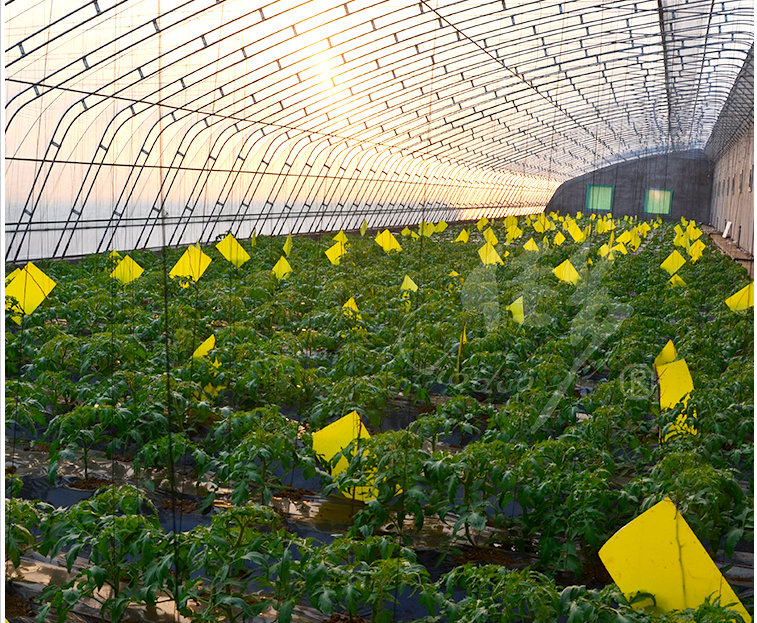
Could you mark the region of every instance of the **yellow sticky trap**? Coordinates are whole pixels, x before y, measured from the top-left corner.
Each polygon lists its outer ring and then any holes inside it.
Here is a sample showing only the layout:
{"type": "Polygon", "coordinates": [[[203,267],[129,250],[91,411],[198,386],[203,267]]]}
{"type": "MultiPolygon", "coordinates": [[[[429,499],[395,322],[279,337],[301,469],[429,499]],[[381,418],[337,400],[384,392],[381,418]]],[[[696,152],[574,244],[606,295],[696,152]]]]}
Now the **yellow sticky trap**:
{"type": "MultiPolygon", "coordinates": [[[[182,256],[169,273],[170,278],[183,277],[191,280],[197,282],[211,262],[211,258],[204,253],[198,245],[190,245],[182,256]]],[[[188,287],[188,283],[181,283],[181,287],[188,287]]]]}
{"type": "Polygon", "coordinates": [[[419,225],[419,234],[426,237],[430,238],[435,231],[435,226],[431,223],[427,223],[422,221],[419,225]]]}
{"type": "Polygon", "coordinates": [[[659,401],[661,410],[665,410],[670,409],[681,403],[685,405],[688,399],[687,397],[694,388],[692,379],[686,360],[682,359],[658,366],[657,371],[659,377],[660,395],[659,401]]]}
{"type": "Polygon", "coordinates": [[[339,265],[342,256],[346,254],[345,244],[341,242],[337,242],[324,252],[330,262],[334,265],[339,265]]]}
{"type": "Polygon", "coordinates": [[[122,282],[125,285],[138,278],[139,278],[144,271],[142,267],[137,263],[128,255],[121,260],[110,274],[110,278],[115,278],[122,282]]]}
{"type": "Polygon", "coordinates": [[[744,310],[754,306],[754,282],[753,282],[744,288],[743,288],[727,299],[725,301],[729,308],[734,311],[744,310]]]}
{"type": "Polygon", "coordinates": [[[466,329],[464,325],[460,338],[460,347],[461,347],[468,342],[467,338],[466,329]]]}
{"type": "Polygon", "coordinates": [[[617,237],[616,242],[625,244],[629,242],[630,242],[632,235],[630,231],[631,230],[628,230],[623,232],[617,237]]]}
{"type": "Polygon", "coordinates": [[[455,241],[456,242],[467,243],[469,239],[469,234],[467,230],[463,229],[458,236],[455,241]]]}
{"type": "Polygon", "coordinates": [[[597,234],[601,234],[605,233],[606,230],[607,232],[605,221],[601,219],[596,222],[596,226],[595,229],[597,234]]]}
{"type": "Polygon", "coordinates": [[[14,280],[16,276],[17,276],[22,272],[22,268],[16,268],[10,273],[5,277],[5,284],[6,286],[14,280]]]}
{"type": "Polygon", "coordinates": [[[562,232],[558,232],[555,236],[553,244],[556,246],[561,246],[566,240],[566,238],[562,232]]]}
{"type": "Polygon", "coordinates": [[[687,233],[683,233],[681,236],[676,236],[673,242],[674,245],[679,246],[687,250],[690,248],[690,241],[688,237],[687,233]]]}
{"type": "Polygon", "coordinates": [[[606,257],[611,251],[610,246],[606,243],[602,245],[598,248],[597,254],[601,257],[606,257]]]}
{"type": "Polygon", "coordinates": [[[535,242],[531,237],[523,246],[524,249],[528,251],[534,251],[538,253],[539,249],[535,242]]]}
{"type": "Polygon", "coordinates": [[[332,239],[337,242],[339,242],[345,245],[349,243],[348,239],[343,230],[340,230],[332,239]]]}
{"type": "Polygon", "coordinates": [[[693,220],[687,229],[686,233],[689,240],[693,242],[697,240],[702,236],[703,232],[699,229],[693,225],[693,220]]]}
{"type": "Polygon", "coordinates": [[[477,229],[480,231],[487,225],[489,224],[489,220],[485,217],[482,217],[476,224],[477,229]]]}
{"type": "Polygon", "coordinates": [[[549,248],[549,240],[547,236],[545,235],[542,240],[542,244],[544,248],[549,248]]]}
{"type": "MultiPolygon", "coordinates": [[[[345,449],[351,442],[361,439],[369,439],[370,435],[363,425],[359,415],[356,411],[352,412],[320,430],[312,434],[313,449],[317,455],[322,456],[329,465],[334,457],[345,449]]],[[[344,497],[359,499],[365,501],[375,499],[373,492],[373,482],[368,486],[358,486],[353,491],[343,492],[344,497]]],[[[347,458],[342,456],[331,469],[331,475],[336,476],[346,470],[349,464],[347,458]]]]}
{"type": "Polygon", "coordinates": [[[437,233],[441,233],[447,229],[448,225],[444,220],[440,220],[435,226],[435,230],[437,233]]]}
{"type": "Polygon", "coordinates": [[[538,233],[543,233],[547,230],[545,226],[540,220],[537,220],[533,222],[532,226],[534,230],[538,233]]]}
{"type": "Polygon", "coordinates": [[[368,228],[368,224],[365,218],[364,218],[360,228],[360,236],[364,236],[368,228]]]}
{"type": "Polygon", "coordinates": [[[283,250],[287,257],[288,256],[289,256],[291,252],[292,248],[292,239],[291,232],[287,237],[287,238],[283,246],[283,250]]]}
{"type": "Polygon", "coordinates": [[[402,282],[400,290],[405,291],[409,291],[416,292],[418,289],[418,287],[412,279],[406,274],[402,282]]]}
{"type": "Polygon", "coordinates": [[[511,229],[509,228],[517,227],[518,223],[518,218],[512,215],[508,215],[504,220],[504,225],[506,229],[511,229]]]}
{"type": "Polygon", "coordinates": [[[411,235],[410,233],[411,239],[416,240],[420,238],[420,237],[416,232],[412,231],[411,230],[411,235]]]}
{"type": "Polygon", "coordinates": [[[343,306],[343,312],[345,316],[349,318],[353,318],[358,320],[362,319],[357,305],[354,297],[350,297],[350,298],[343,306]]]}
{"type": "Polygon", "coordinates": [[[212,335],[204,341],[201,345],[196,348],[191,357],[197,359],[203,357],[209,353],[216,345],[216,339],[214,335],[212,335]]]}
{"type": "Polygon", "coordinates": [[[689,247],[690,261],[695,264],[697,260],[701,258],[702,254],[706,247],[705,243],[701,240],[697,240],[689,247]]]}
{"type": "Polygon", "coordinates": [[[519,324],[522,324],[524,321],[524,302],[522,296],[517,299],[511,304],[505,308],[512,313],[514,321],[519,324]]]}
{"type": "Polygon", "coordinates": [[[639,593],[653,594],[655,602],[650,614],[664,614],[673,610],[696,609],[709,597],[719,598],[720,605],[732,607],[749,623],[752,619],[672,501],[666,498],[642,514],[615,533],[599,551],[599,556],[614,581],[628,599],[639,593]]]}
{"type": "Polygon", "coordinates": [[[685,287],[687,284],[679,275],[675,274],[667,281],[671,287],[685,287]]]}
{"type": "Polygon", "coordinates": [[[281,280],[287,276],[292,272],[292,268],[284,256],[281,256],[275,265],[272,270],[277,279],[281,280]]]}
{"type": "Polygon", "coordinates": [[[407,226],[400,232],[403,237],[407,237],[411,236],[412,233],[409,227],[407,226]]]}
{"type": "Polygon", "coordinates": [[[456,289],[459,289],[462,285],[464,280],[462,276],[460,276],[457,272],[453,270],[447,275],[452,278],[450,282],[447,287],[448,291],[452,292],[456,289]]]}
{"type": "Polygon", "coordinates": [[[17,324],[21,325],[21,315],[29,315],[41,304],[57,284],[35,265],[29,261],[5,287],[6,310],[10,310],[12,320],[17,324]],[[14,298],[17,302],[19,307],[11,305],[14,298]]]}
{"type": "Polygon", "coordinates": [[[596,214],[594,213],[592,213],[590,217],[589,216],[590,220],[594,221],[596,218],[596,214]]]}
{"type": "Polygon", "coordinates": [[[392,233],[387,228],[382,232],[378,233],[375,239],[376,242],[387,254],[392,251],[402,251],[402,248],[392,233]]]}
{"type": "Polygon", "coordinates": [[[228,234],[225,238],[216,245],[216,247],[223,256],[226,259],[239,269],[244,263],[250,259],[250,255],[245,250],[232,234],[228,234]]]}
{"type": "Polygon", "coordinates": [[[583,217],[582,211],[581,213],[580,211],[576,213],[575,219],[578,220],[582,219],[583,217]]]}
{"type": "Polygon", "coordinates": [[[217,397],[220,392],[226,388],[226,386],[213,386],[212,383],[209,383],[203,387],[204,392],[210,397],[213,398],[217,397]]]}
{"type": "Polygon", "coordinates": [[[250,239],[250,245],[251,247],[255,247],[257,242],[257,235],[255,231],[254,230],[250,239]]]}
{"type": "Polygon", "coordinates": [[[488,241],[485,245],[478,249],[478,253],[484,265],[494,265],[498,264],[503,265],[504,263],[494,247],[488,241]]]}
{"type": "Polygon", "coordinates": [[[519,238],[523,234],[523,230],[516,225],[515,226],[506,230],[506,240],[508,244],[514,240],[519,238]]]}
{"type": "Polygon", "coordinates": [[[575,222],[571,221],[567,226],[567,231],[576,243],[584,242],[585,237],[585,233],[575,222]]]}
{"type": "Polygon", "coordinates": [[[569,260],[566,260],[556,267],[552,271],[558,279],[575,285],[580,278],[580,276],[569,260]]]}
{"type": "Polygon", "coordinates": [[[667,271],[671,275],[678,271],[686,262],[686,261],[676,249],[661,263],[660,267],[667,271]]]}
{"type": "Polygon", "coordinates": [[[658,367],[674,361],[677,359],[677,352],[673,342],[670,339],[654,360],[654,366],[656,370],[658,367]]]}
{"type": "MultiPolygon", "coordinates": [[[[675,421],[667,427],[664,437],[662,435],[660,430],[660,441],[663,443],[673,438],[688,435],[698,435],[698,431],[695,426],[693,421],[689,420],[688,415],[682,412],[678,414],[675,421]]],[[[692,419],[695,421],[697,416],[695,410],[694,410],[692,419]]]]}
{"type": "Polygon", "coordinates": [[[491,227],[489,227],[483,232],[483,236],[486,242],[490,243],[492,246],[496,246],[499,241],[491,227]]]}
{"type": "Polygon", "coordinates": [[[628,251],[623,243],[617,243],[619,244],[615,244],[611,249],[611,252],[619,252],[624,255],[627,255],[628,251]]]}

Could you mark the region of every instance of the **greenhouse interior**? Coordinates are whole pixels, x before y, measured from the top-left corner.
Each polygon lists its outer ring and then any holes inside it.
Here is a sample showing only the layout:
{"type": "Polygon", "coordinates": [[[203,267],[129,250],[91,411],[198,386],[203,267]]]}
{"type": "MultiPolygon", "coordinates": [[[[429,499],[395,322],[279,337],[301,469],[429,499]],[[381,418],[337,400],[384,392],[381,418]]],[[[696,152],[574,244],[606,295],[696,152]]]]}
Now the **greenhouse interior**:
{"type": "Polygon", "coordinates": [[[7,623],[590,623],[750,623],[754,615],[754,2],[741,0],[339,0],[4,0],[3,182],[5,271],[4,438],[4,615],[7,623]]]}

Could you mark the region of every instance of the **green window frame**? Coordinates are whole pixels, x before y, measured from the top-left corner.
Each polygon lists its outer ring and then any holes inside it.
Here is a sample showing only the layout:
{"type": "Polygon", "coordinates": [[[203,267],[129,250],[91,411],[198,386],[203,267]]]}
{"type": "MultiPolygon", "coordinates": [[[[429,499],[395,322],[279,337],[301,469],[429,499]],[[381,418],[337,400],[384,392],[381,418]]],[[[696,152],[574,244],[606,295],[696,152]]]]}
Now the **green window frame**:
{"type": "Polygon", "coordinates": [[[673,189],[648,188],[645,192],[644,213],[647,214],[670,215],[672,211],[672,205],[673,189]]]}
{"type": "Polygon", "coordinates": [[[614,186],[608,185],[601,185],[587,184],[586,191],[586,199],[585,210],[596,212],[610,212],[612,209],[612,205],[614,193],[614,186]]]}

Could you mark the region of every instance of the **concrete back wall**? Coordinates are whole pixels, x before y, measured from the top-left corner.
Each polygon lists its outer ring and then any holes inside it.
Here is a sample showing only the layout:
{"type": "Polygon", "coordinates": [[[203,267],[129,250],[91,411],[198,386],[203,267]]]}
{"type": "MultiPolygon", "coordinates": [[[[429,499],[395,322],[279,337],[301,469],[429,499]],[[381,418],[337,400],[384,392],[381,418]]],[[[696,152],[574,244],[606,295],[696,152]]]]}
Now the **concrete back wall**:
{"type": "Polygon", "coordinates": [[[721,155],[715,164],[712,200],[712,211],[710,224],[719,232],[723,232],[726,222],[732,221],[730,239],[742,249],[754,255],[754,123],[752,122],[745,134],[721,155]]]}
{"type": "Polygon", "coordinates": [[[663,220],[678,220],[683,216],[705,223],[710,223],[710,203],[713,175],[713,164],[701,150],[661,156],[653,156],[600,169],[565,182],[558,188],[547,206],[546,211],[554,211],[565,214],[574,214],[579,211],[585,211],[587,184],[614,186],[612,213],[614,217],[633,216],[645,217],[644,210],[645,190],[649,188],[672,189],[673,193],[671,215],[662,216],[663,220]]]}

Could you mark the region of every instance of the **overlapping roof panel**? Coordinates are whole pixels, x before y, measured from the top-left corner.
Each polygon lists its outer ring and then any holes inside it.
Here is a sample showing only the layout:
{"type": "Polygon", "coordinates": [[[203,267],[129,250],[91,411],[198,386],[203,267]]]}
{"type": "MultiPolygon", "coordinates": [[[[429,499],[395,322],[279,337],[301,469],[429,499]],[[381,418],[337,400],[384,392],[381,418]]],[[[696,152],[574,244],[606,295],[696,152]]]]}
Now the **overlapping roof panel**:
{"type": "Polygon", "coordinates": [[[245,0],[102,0],[61,2],[9,0],[6,4],[6,242],[9,259],[212,240],[222,233],[283,233],[359,226],[365,217],[372,226],[540,209],[561,181],[599,167],[641,156],[703,147],[753,42],[751,1],[651,0],[604,2],[471,1],[284,0],[264,3],[245,0]]]}

